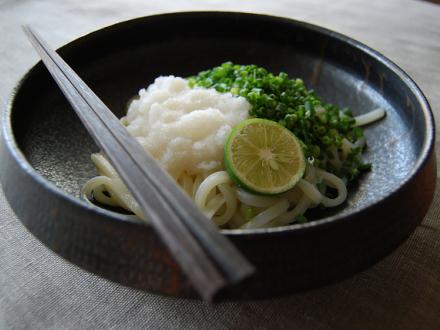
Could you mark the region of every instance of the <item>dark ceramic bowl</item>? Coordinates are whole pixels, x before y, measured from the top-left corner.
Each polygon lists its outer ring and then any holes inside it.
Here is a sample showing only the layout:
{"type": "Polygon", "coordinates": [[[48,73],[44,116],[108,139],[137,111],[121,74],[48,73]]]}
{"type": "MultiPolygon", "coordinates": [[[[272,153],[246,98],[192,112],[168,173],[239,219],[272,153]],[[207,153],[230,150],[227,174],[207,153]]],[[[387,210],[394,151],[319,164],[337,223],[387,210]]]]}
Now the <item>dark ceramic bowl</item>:
{"type": "MultiPolygon", "coordinates": [[[[159,75],[188,76],[226,61],[246,64],[253,63],[275,72],[283,71],[294,77],[300,77],[326,101],[351,108],[356,115],[381,107],[387,111],[387,118],[365,128],[369,147],[364,157],[373,164],[373,170],[351,187],[347,202],[340,207],[311,215],[313,221],[281,228],[246,231],[223,231],[257,267],[257,275],[237,288],[224,293],[227,299],[263,297],[288,293],[322,285],[364,269],[388,254],[406,239],[423,218],[432,200],[435,182],[434,127],[432,114],[425,98],[414,82],[398,67],[382,55],[360,43],[337,33],[305,23],[282,18],[240,13],[197,12],[160,15],[135,19],[108,27],[75,40],[58,50],[63,57],[119,117],[124,115],[126,102],[159,75]]],[[[194,296],[192,288],[150,226],[133,223],[126,216],[89,205],[78,198],[81,185],[96,173],[89,157],[97,149],[44,67],[38,62],[17,86],[3,116],[2,158],[0,172],[4,191],[14,211],[29,231],[56,253],[84,269],[122,284],[163,294],[179,296],[194,296]]]]}

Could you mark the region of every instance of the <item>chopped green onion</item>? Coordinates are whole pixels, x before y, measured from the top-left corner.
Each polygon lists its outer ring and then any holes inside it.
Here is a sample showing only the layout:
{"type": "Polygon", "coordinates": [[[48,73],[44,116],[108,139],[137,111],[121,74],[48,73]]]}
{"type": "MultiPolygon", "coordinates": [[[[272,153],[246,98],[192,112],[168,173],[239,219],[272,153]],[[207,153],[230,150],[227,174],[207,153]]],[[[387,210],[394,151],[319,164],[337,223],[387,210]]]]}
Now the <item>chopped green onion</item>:
{"type": "Polygon", "coordinates": [[[358,177],[360,173],[371,168],[371,164],[364,164],[361,159],[360,150],[352,150],[343,163],[341,169],[336,169],[325,160],[334,158],[333,152],[329,150],[330,145],[340,149],[344,138],[353,143],[363,137],[362,128],[354,127],[355,121],[350,108],[340,108],[334,105],[322,102],[313,90],[308,90],[301,79],[290,79],[287,73],[282,72],[277,75],[272,74],[265,69],[254,65],[239,65],[227,62],[215,68],[201,72],[196,76],[189,78],[189,85],[213,88],[220,92],[229,92],[246,98],[252,106],[250,112],[251,117],[265,118],[276,121],[293,132],[302,142],[305,155],[308,159],[312,159],[315,166],[321,165],[324,169],[350,181],[358,177]]]}
{"type": "Polygon", "coordinates": [[[245,213],[244,215],[246,220],[249,220],[253,218],[253,212],[252,208],[249,207],[245,209],[245,213]]]}
{"type": "Polygon", "coordinates": [[[295,218],[296,222],[301,224],[304,223],[305,223],[309,220],[303,215],[297,215],[295,218]]]}

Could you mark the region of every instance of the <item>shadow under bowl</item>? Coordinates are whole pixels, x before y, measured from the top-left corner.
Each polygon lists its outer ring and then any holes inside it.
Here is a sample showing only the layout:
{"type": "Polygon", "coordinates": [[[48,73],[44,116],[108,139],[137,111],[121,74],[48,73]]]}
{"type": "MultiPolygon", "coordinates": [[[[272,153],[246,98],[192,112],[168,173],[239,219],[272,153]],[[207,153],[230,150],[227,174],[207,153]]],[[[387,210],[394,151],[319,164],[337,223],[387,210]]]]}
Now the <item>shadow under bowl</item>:
{"type": "MultiPolygon", "coordinates": [[[[212,12],[166,14],[140,18],[110,26],[77,39],[58,50],[62,56],[119,118],[125,114],[127,101],[160,75],[190,76],[226,61],[262,66],[275,73],[283,71],[294,77],[299,77],[326,102],[351,108],[356,116],[381,106],[387,113],[386,118],[365,128],[368,145],[365,158],[374,168],[349,189],[349,197],[343,206],[312,214],[312,222],[279,228],[244,231],[223,231],[258,269],[256,276],[223,294],[224,299],[255,298],[284,294],[319,286],[344,277],[369,266],[389,253],[407,238],[426,214],[434,193],[436,173],[433,117],[426,99],[412,80],[399,68],[385,57],[357,41],[323,28],[292,20],[255,14],[212,12]]],[[[135,223],[123,215],[89,205],[78,198],[81,186],[96,174],[89,155],[98,150],[40,61],[30,70],[17,86],[3,115],[0,176],[6,197],[17,215],[29,231],[56,253],[73,263],[89,271],[121,284],[167,295],[193,297],[193,289],[151,227],[135,223]]]]}

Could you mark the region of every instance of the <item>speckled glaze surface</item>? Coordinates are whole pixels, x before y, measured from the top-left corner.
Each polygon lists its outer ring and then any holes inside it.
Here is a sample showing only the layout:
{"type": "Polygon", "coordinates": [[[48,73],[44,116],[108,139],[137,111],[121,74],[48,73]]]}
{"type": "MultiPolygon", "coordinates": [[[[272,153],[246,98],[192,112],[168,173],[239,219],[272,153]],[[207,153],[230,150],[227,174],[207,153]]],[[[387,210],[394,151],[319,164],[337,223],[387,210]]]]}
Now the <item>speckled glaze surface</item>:
{"type": "MultiPolygon", "coordinates": [[[[229,60],[237,63],[261,65],[274,72],[284,71],[293,77],[300,77],[327,102],[350,107],[357,115],[381,106],[388,112],[385,119],[366,128],[368,148],[364,158],[373,163],[373,170],[349,188],[349,199],[341,207],[309,214],[314,221],[307,224],[267,230],[243,231],[223,231],[257,267],[257,275],[241,285],[223,293],[223,299],[255,298],[289,293],[325,284],[367,267],[391,251],[406,239],[425,214],[432,199],[435,186],[434,125],[428,103],[422,93],[407,75],[387,59],[362,44],[328,30],[300,22],[267,16],[236,13],[205,13],[200,12],[151,16],[117,24],[85,36],[61,48],[60,54],[119,117],[125,114],[127,101],[159,75],[187,76],[229,60]]],[[[3,117],[0,175],[4,191],[15,212],[27,228],[51,249],[68,260],[90,271],[122,284],[164,294],[190,297],[195,296],[190,285],[151,228],[131,221],[123,215],[90,206],[79,199],[80,187],[96,173],[89,157],[97,148],[40,62],[18,84],[3,117]]]]}

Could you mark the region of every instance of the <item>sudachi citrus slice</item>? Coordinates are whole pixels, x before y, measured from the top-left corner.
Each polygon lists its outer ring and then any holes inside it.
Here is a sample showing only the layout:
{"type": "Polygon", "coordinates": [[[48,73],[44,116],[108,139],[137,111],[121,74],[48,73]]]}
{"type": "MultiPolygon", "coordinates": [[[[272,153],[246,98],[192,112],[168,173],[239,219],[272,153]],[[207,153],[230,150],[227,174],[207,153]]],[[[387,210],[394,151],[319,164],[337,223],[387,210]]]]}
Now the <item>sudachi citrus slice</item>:
{"type": "Polygon", "coordinates": [[[294,134],[284,127],[273,121],[255,118],[246,120],[238,124],[232,131],[225,146],[225,166],[228,173],[238,186],[255,193],[264,194],[278,194],[286,191],[292,188],[300,179],[303,176],[305,168],[305,158],[299,140],[294,134]]]}

